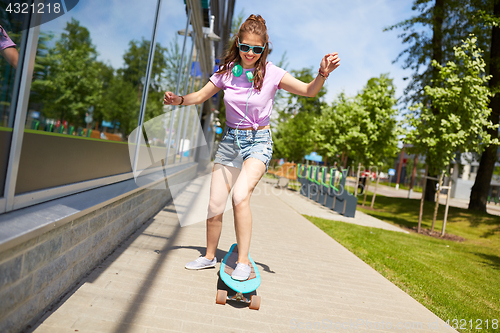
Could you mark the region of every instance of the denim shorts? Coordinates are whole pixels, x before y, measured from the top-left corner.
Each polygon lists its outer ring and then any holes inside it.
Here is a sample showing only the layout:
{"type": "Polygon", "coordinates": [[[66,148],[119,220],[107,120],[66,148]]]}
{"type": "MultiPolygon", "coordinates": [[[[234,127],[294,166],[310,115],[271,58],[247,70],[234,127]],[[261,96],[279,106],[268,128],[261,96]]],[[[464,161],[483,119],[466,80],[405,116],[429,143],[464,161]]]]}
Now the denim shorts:
{"type": "Polygon", "coordinates": [[[273,152],[273,143],[270,129],[254,130],[236,130],[226,126],[222,138],[215,156],[214,164],[216,163],[241,169],[243,165],[243,162],[252,157],[261,161],[266,165],[266,172],[273,152]]]}

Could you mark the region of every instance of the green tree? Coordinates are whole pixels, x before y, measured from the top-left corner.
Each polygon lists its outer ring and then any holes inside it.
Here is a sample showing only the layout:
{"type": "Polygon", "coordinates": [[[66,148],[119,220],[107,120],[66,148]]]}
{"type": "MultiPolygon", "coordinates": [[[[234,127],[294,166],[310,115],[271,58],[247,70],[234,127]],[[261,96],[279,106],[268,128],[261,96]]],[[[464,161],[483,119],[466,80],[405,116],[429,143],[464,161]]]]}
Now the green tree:
{"type": "Polygon", "coordinates": [[[370,79],[359,95],[361,105],[367,113],[367,118],[362,121],[363,126],[361,131],[366,132],[368,139],[368,145],[360,158],[366,166],[382,166],[386,161],[395,158],[397,151],[397,135],[398,133],[396,117],[398,110],[395,108],[397,101],[395,97],[395,87],[393,84],[393,80],[388,77],[388,74],[383,74],[379,77],[370,79]]]}
{"type": "Polygon", "coordinates": [[[273,134],[274,148],[274,157],[282,158],[287,158],[288,160],[298,162],[303,160],[305,155],[308,154],[316,148],[313,132],[313,125],[317,116],[315,114],[307,112],[299,112],[295,115],[286,115],[286,121],[279,121],[276,134],[273,134]]]}
{"type": "MultiPolygon", "coordinates": [[[[151,43],[149,40],[142,38],[141,41],[133,40],[129,42],[129,48],[123,56],[124,62],[124,68],[120,70],[125,80],[131,82],[136,87],[140,87],[141,91],[144,84],[146,70],[151,43]]],[[[153,64],[151,71],[150,84],[150,89],[156,90],[160,87],[164,69],[167,65],[165,54],[168,50],[157,43],[155,47],[155,52],[153,64]]]]}
{"type": "Polygon", "coordinates": [[[473,152],[480,153],[488,144],[498,144],[498,140],[492,138],[487,129],[495,129],[499,126],[493,124],[488,118],[492,110],[488,106],[491,93],[486,85],[491,76],[485,76],[485,69],[486,65],[476,44],[476,37],[472,37],[465,40],[461,46],[454,47],[455,61],[449,61],[446,66],[442,66],[433,60],[433,64],[438,70],[438,78],[433,87],[425,86],[425,92],[433,101],[433,105],[439,112],[435,113],[428,105],[416,104],[413,109],[420,109],[419,116],[414,118],[414,114],[407,114],[406,123],[411,129],[407,134],[405,141],[413,145],[412,151],[419,153],[426,156],[428,166],[432,173],[439,174],[447,168],[458,152],[473,152]]]}
{"type": "MultiPolygon", "coordinates": [[[[305,155],[318,148],[316,141],[315,143],[314,126],[315,118],[320,115],[322,109],[328,105],[322,100],[326,92],[326,88],[322,87],[318,94],[314,97],[308,97],[288,94],[287,103],[283,110],[278,110],[277,127],[277,131],[273,136],[273,140],[275,144],[275,156],[285,158],[296,161],[301,161],[305,155]]],[[[304,82],[311,82],[314,78],[314,74],[312,68],[304,68],[300,70],[292,70],[291,74],[298,79],[304,82]]],[[[286,56],[284,55],[281,60],[286,63],[286,56]]]]}
{"type": "MultiPolygon", "coordinates": [[[[163,69],[163,74],[161,84],[163,91],[174,91],[175,93],[176,86],[177,72],[178,74],[181,55],[181,49],[176,35],[169,43],[169,47],[165,49],[164,57],[165,65],[163,69]]],[[[187,64],[187,55],[182,63],[187,64]]]]}
{"type": "MultiPolygon", "coordinates": [[[[407,141],[414,146],[412,150],[424,155],[431,174],[439,174],[447,169],[453,158],[460,152],[473,152],[480,153],[487,146],[491,144],[498,145],[498,139],[492,137],[487,131],[499,128],[497,124],[493,124],[489,118],[491,110],[488,106],[491,94],[486,82],[492,77],[484,75],[486,65],[476,44],[477,38],[472,36],[464,41],[460,47],[454,47],[455,55],[455,61],[449,61],[446,66],[442,66],[435,61],[431,64],[438,69],[439,75],[433,87],[425,86],[425,92],[433,101],[433,108],[420,104],[415,107],[421,109],[419,119],[408,115],[407,120],[412,129],[407,135],[407,141]]],[[[436,202],[431,230],[433,230],[437,214],[439,202],[436,202]]]]}
{"type": "Polygon", "coordinates": [[[397,130],[395,117],[397,113],[395,94],[395,88],[392,81],[386,73],[377,78],[371,78],[363,89],[356,97],[350,98],[341,93],[333,103],[331,107],[322,108],[321,116],[317,118],[314,126],[319,152],[339,163],[342,156],[347,156],[353,164],[362,163],[365,167],[374,166],[382,166],[386,161],[394,158],[397,148],[397,130]]]}
{"type": "Polygon", "coordinates": [[[405,102],[414,104],[429,102],[425,100],[426,96],[424,90],[424,86],[432,86],[432,80],[437,78],[438,70],[429,64],[434,60],[441,64],[453,59],[454,55],[453,47],[459,45],[461,40],[466,38],[471,33],[475,34],[482,49],[488,50],[487,46],[490,40],[488,27],[484,24],[481,13],[488,11],[491,6],[492,0],[414,0],[412,10],[418,13],[413,17],[386,28],[385,31],[400,29],[404,30],[399,36],[408,47],[397,56],[395,62],[402,60],[404,69],[409,69],[413,71],[408,85],[405,89],[405,102]]]}
{"type": "Polygon", "coordinates": [[[318,152],[329,160],[341,164],[343,156],[352,160],[358,159],[358,150],[367,145],[367,135],[361,131],[360,121],[367,117],[367,112],[361,106],[358,98],[347,97],[344,93],[340,93],[331,106],[323,107],[320,116],[315,119],[314,128],[315,140],[319,148],[318,152]]]}
{"type": "Polygon", "coordinates": [[[140,102],[135,94],[136,90],[132,83],[124,79],[123,75],[116,73],[112,78],[107,89],[105,89],[103,96],[103,117],[109,121],[119,122],[120,130],[125,137],[132,132],[131,131],[137,127],[137,121],[139,112],[140,102]]]}
{"type": "Polygon", "coordinates": [[[78,21],[72,19],[66,26],[60,38],[53,48],[49,48],[46,53],[41,56],[37,67],[41,66],[45,69],[36,73],[32,88],[36,95],[35,100],[43,105],[43,111],[46,117],[65,120],[71,123],[82,124],[86,113],[89,108],[99,102],[102,92],[102,81],[98,80],[102,67],[96,62],[97,52],[91,42],[88,30],[80,25],[78,21]]]}
{"type": "MultiPolygon", "coordinates": [[[[398,55],[395,61],[403,59],[403,68],[412,70],[411,80],[405,90],[405,102],[412,104],[418,103],[429,104],[434,113],[438,112],[437,108],[433,106],[433,102],[425,92],[424,87],[433,86],[433,82],[437,82],[438,72],[437,67],[429,65],[433,59],[439,64],[443,64],[450,60],[454,57],[453,47],[459,45],[461,40],[467,37],[471,32],[479,36],[479,42],[481,47],[486,50],[489,39],[488,27],[482,23],[480,13],[488,11],[492,4],[491,0],[414,0],[412,9],[419,14],[385,29],[386,30],[400,29],[404,30],[399,36],[408,47],[398,55]]],[[[426,189],[426,200],[434,201],[435,187],[435,181],[428,179],[426,189]]]]}
{"type": "MultiPolygon", "coordinates": [[[[147,100],[144,120],[146,121],[162,114],[163,110],[162,100],[163,100],[164,91],[171,90],[170,88],[174,88],[180,55],[177,39],[170,43],[170,48],[165,48],[159,43],[156,44],[150,79],[149,78],[148,96],[147,100]]],[[[134,95],[139,103],[141,102],[145,81],[146,68],[151,44],[151,42],[143,38],[139,41],[133,40],[129,42],[129,48],[125,53],[123,57],[125,65],[116,72],[123,80],[130,83],[134,87],[135,91],[134,95]]]]}
{"type": "Polygon", "coordinates": [[[96,61],[95,65],[98,69],[97,74],[97,78],[102,84],[102,92],[99,96],[94,105],[93,118],[96,122],[102,123],[103,120],[109,121],[114,119],[108,117],[106,107],[106,103],[109,97],[107,93],[106,93],[110,88],[114,77],[115,71],[112,66],[101,62],[96,61]]]}
{"type": "MultiPolygon", "coordinates": [[[[321,108],[327,105],[323,98],[326,95],[327,89],[323,86],[315,97],[308,97],[291,94],[289,94],[287,106],[283,112],[290,114],[296,114],[299,112],[304,112],[313,113],[317,115],[321,114],[321,108]]],[[[292,70],[291,75],[303,82],[310,82],[314,80],[315,74],[312,67],[310,68],[304,68],[300,70],[292,70]]]]}
{"type": "MultiPolygon", "coordinates": [[[[489,117],[490,122],[494,124],[498,124],[500,120],[500,29],[499,25],[500,17],[500,1],[496,0],[490,11],[482,11],[480,17],[483,21],[484,25],[491,28],[491,38],[489,64],[489,73],[491,77],[489,84],[490,89],[494,95],[492,97],[490,101],[490,106],[492,110],[489,117]]],[[[497,150],[499,148],[495,145],[488,145],[485,149],[481,156],[478,170],[475,182],[472,188],[468,209],[486,212],[486,208],[487,198],[489,194],[491,180],[497,159],[497,150]]],[[[498,138],[498,133],[497,129],[487,128],[485,129],[492,138],[498,138]]]]}

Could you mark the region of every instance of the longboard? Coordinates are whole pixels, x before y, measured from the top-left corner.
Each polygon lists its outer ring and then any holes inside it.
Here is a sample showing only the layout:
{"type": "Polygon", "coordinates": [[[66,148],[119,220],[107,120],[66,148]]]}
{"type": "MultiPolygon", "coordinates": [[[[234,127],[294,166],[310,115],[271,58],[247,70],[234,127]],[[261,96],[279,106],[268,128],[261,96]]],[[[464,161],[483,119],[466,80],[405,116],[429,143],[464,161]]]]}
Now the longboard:
{"type": "Polygon", "coordinates": [[[253,259],[249,256],[250,261],[252,266],[252,270],[250,276],[247,280],[243,281],[234,280],[231,276],[232,273],[236,267],[236,262],[238,258],[238,249],[236,243],[231,246],[229,251],[223,259],[220,266],[220,276],[225,285],[236,292],[236,294],[228,297],[227,290],[217,289],[216,303],[224,305],[227,300],[237,301],[247,303],[249,304],[249,308],[257,310],[260,309],[261,297],[256,295],[244,296],[254,291],[259,287],[261,280],[259,271],[253,259]]]}

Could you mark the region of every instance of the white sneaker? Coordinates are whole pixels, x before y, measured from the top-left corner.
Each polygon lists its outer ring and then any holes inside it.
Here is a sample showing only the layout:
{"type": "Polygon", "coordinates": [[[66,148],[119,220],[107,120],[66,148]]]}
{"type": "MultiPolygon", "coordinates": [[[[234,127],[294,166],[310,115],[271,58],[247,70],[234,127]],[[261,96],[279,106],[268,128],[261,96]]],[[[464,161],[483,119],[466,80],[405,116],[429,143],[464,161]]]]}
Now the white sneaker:
{"type": "Polygon", "coordinates": [[[234,280],[243,281],[248,279],[251,273],[251,266],[241,263],[237,263],[236,269],[233,272],[231,276],[234,280]]]}
{"type": "Polygon", "coordinates": [[[194,261],[188,262],[185,266],[186,269],[197,270],[207,268],[215,267],[217,262],[217,260],[215,256],[213,260],[210,260],[206,259],[203,255],[203,257],[200,257],[194,261]]]}

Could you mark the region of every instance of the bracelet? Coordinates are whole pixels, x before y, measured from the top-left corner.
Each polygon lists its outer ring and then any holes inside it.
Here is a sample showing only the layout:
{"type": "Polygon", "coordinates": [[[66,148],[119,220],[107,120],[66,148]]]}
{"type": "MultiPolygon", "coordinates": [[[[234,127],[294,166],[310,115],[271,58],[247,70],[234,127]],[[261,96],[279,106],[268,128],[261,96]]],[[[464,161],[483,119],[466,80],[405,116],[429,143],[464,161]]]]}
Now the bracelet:
{"type": "Polygon", "coordinates": [[[181,100],[181,103],[178,105],[182,105],[184,102],[184,97],[182,96],[180,96],[181,100]]]}
{"type": "Polygon", "coordinates": [[[325,80],[328,79],[329,74],[326,74],[321,71],[321,69],[318,70],[319,75],[321,75],[325,80]]]}

